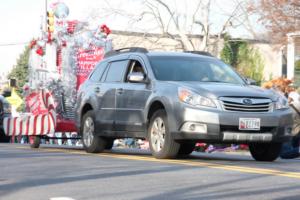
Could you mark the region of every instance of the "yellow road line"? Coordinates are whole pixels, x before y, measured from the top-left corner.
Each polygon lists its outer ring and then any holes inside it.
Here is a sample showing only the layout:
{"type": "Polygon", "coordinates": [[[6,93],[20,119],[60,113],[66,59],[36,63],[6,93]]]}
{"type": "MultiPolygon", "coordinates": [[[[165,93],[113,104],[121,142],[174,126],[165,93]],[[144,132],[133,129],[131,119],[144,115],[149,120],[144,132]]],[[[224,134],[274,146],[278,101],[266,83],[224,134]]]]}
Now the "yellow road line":
{"type": "MultiPolygon", "coordinates": [[[[160,159],[156,159],[152,157],[141,156],[131,155],[126,155],[113,153],[109,153],[91,154],[80,150],[60,149],[44,148],[40,148],[36,151],[55,152],[68,153],[72,154],[85,155],[103,157],[132,160],[144,161],[161,163],[187,165],[185,166],[205,167],[215,169],[219,169],[233,171],[248,173],[268,175],[287,177],[293,178],[300,179],[300,173],[298,172],[289,172],[285,171],[277,170],[262,168],[246,167],[242,166],[230,165],[214,163],[203,162],[199,161],[183,160],[160,159]]],[[[17,147],[15,148],[22,149],[30,149],[27,147],[17,147]]]]}

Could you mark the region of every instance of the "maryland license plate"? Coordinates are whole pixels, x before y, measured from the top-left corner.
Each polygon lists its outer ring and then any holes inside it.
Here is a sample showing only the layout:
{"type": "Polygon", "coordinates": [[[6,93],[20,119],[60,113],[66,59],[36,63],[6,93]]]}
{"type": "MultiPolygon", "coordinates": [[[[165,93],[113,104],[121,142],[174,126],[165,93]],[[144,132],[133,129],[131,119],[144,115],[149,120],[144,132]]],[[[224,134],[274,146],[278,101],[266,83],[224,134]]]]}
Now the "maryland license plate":
{"type": "Polygon", "coordinates": [[[258,118],[239,118],[239,130],[260,130],[260,119],[258,118]]]}

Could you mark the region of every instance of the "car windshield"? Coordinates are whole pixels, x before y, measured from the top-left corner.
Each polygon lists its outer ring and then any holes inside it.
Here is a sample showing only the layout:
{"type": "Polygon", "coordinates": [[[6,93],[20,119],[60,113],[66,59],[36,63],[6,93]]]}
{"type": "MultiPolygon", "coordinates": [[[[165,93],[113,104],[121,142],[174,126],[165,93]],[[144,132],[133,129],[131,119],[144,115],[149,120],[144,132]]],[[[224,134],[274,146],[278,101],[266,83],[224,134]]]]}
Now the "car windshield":
{"type": "Polygon", "coordinates": [[[219,82],[237,84],[246,84],[243,80],[231,67],[220,61],[216,59],[208,58],[207,59],[196,57],[185,57],[163,56],[150,56],[150,62],[155,76],[157,80],[166,81],[186,81],[209,82],[219,82]]]}

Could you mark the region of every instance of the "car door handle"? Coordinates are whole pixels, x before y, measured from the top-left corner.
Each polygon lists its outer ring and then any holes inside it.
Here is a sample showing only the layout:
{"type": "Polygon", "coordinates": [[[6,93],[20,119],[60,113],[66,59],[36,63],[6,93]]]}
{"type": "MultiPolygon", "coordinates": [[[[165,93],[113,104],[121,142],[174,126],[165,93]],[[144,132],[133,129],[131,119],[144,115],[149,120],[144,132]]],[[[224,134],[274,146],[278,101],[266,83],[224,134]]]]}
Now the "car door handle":
{"type": "Polygon", "coordinates": [[[120,88],[118,89],[117,90],[117,94],[122,94],[124,90],[122,89],[124,88],[120,88]]]}
{"type": "Polygon", "coordinates": [[[95,87],[94,90],[96,93],[100,93],[100,88],[99,87],[95,87]]]}

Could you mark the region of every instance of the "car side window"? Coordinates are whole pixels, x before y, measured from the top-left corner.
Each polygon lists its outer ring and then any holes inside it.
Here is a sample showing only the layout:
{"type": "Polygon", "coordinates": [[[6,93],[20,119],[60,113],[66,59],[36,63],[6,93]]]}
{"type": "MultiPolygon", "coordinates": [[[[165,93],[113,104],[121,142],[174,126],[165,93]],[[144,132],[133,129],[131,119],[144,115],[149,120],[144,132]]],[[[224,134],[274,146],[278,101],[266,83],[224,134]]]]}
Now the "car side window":
{"type": "Polygon", "coordinates": [[[126,74],[126,82],[128,82],[127,77],[128,79],[128,76],[130,73],[139,72],[143,73],[145,76],[145,73],[141,63],[139,61],[135,60],[131,60],[126,74]]]}
{"type": "Polygon", "coordinates": [[[100,82],[105,82],[105,78],[106,78],[109,67],[110,66],[107,66],[103,74],[102,74],[100,82]]]}
{"type": "Polygon", "coordinates": [[[96,82],[100,81],[100,79],[106,67],[106,64],[108,63],[99,63],[96,67],[92,74],[91,73],[90,79],[91,81],[96,82]]]}
{"type": "Polygon", "coordinates": [[[108,70],[106,77],[105,82],[119,82],[123,81],[124,77],[125,69],[126,71],[128,61],[127,60],[123,60],[121,61],[116,61],[111,63],[108,70]]]}

